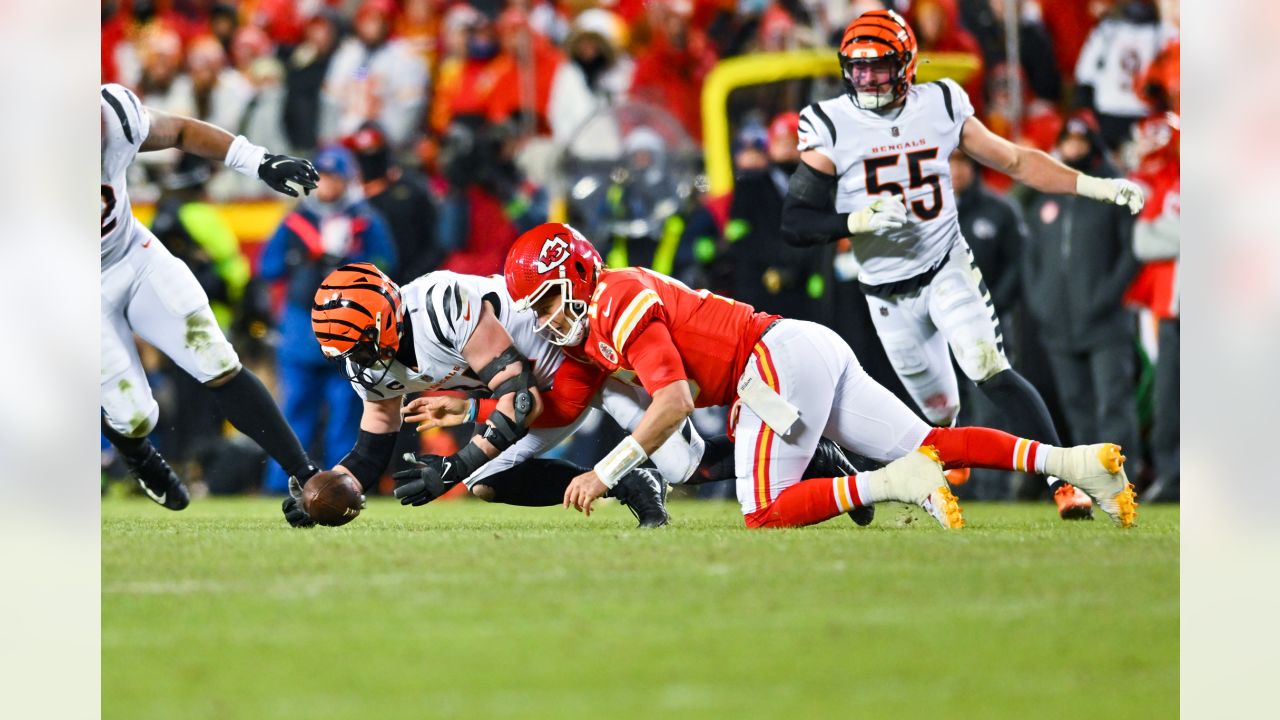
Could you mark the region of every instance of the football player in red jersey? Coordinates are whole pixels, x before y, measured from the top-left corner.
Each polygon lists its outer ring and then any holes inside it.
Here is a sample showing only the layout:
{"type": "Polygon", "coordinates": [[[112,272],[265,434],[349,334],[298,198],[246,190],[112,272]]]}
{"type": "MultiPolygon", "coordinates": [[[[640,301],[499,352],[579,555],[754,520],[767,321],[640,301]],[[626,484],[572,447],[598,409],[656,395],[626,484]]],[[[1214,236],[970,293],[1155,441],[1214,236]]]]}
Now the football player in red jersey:
{"type": "Polygon", "coordinates": [[[851,349],[832,331],[820,325],[756,312],[749,306],[705,291],[695,291],[666,276],[639,268],[606,270],[588,240],[570,226],[549,222],[524,233],[510,249],[505,268],[507,287],[515,304],[537,313],[537,328],[552,342],[618,376],[635,378],[653,399],[636,429],[590,471],[575,478],[565,493],[565,504],[589,514],[593,502],[644,460],[689,417],[695,407],[734,405],[736,490],[748,528],[812,525],[861,506],[889,500],[918,504],[945,528],[963,527],[962,512],[943,475],[943,466],[971,466],[1052,473],[1087,491],[1119,525],[1131,526],[1137,511],[1118,446],[1107,444],[1059,448],[984,428],[931,428],[862,370],[851,349]],[[890,463],[882,469],[845,476],[802,479],[803,472],[823,436],[862,455],[890,463]]]}

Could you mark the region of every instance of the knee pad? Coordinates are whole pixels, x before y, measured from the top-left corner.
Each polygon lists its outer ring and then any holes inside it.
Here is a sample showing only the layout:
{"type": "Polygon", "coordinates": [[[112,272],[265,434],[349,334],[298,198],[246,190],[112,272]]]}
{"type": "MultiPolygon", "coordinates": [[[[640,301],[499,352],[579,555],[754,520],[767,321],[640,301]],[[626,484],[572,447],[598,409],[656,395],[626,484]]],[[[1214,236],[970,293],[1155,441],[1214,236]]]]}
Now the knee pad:
{"type": "Polygon", "coordinates": [[[978,383],[986,381],[1011,367],[999,343],[988,339],[973,338],[952,345],[952,350],[958,364],[969,379],[978,383]]]}
{"type": "Polygon", "coordinates": [[[241,368],[237,353],[217,325],[211,313],[197,312],[186,317],[184,347],[190,354],[196,372],[192,373],[200,382],[205,383],[224,376],[241,368]]]}

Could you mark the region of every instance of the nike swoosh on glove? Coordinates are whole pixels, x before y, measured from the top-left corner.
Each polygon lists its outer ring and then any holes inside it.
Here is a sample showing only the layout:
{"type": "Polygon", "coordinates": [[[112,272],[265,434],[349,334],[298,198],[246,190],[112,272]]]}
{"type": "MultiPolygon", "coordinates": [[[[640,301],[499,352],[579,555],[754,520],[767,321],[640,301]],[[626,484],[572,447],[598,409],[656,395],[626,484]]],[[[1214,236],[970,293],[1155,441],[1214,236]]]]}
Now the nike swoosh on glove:
{"type": "Polygon", "coordinates": [[[290,156],[266,154],[258,168],[258,177],[274,190],[292,197],[299,197],[299,189],[308,194],[317,187],[319,175],[309,160],[290,156]]]}
{"type": "Polygon", "coordinates": [[[859,211],[848,214],[848,228],[851,234],[855,235],[897,229],[906,224],[907,217],[906,208],[899,196],[893,194],[875,199],[871,204],[859,211]]]}
{"type": "Polygon", "coordinates": [[[392,478],[398,483],[393,493],[402,505],[422,506],[428,503],[449,491],[462,479],[453,459],[434,455],[415,456],[411,453],[406,453],[403,458],[414,466],[394,473],[392,478]]]}

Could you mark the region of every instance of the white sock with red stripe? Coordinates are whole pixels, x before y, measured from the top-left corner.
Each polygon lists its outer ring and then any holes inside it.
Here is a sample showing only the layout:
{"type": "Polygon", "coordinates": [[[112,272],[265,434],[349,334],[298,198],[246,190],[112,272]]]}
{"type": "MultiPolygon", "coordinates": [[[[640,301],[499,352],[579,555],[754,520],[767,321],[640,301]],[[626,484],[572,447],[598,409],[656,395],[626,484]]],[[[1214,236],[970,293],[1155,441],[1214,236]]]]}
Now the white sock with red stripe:
{"type": "Polygon", "coordinates": [[[856,508],[872,504],[880,500],[876,496],[868,475],[864,473],[859,475],[832,477],[832,492],[838,509],[841,513],[848,512],[856,508]]]}

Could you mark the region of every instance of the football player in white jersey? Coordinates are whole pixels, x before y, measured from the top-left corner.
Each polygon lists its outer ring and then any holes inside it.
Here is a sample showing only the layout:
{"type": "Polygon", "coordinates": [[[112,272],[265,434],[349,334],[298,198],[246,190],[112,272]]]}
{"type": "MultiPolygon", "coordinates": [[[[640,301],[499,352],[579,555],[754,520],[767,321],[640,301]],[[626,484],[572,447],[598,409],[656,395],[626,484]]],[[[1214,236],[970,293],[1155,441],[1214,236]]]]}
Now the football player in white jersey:
{"type": "Polygon", "coordinates": [[[135,333],[169,357],[173,362],[212,390],[226,419],[257,443],[294,478],[305,479],[316,471],[261,380],[242,365],[216,322],[205,293],[187,266],[175,257],[131,213],[125,173],[138,152],[174,148],[225,164],[241,173],[261,179],[278,192],[295,197],[315,187],[318,176],[307,160],[275,154],[207,123],[146,108],[130,90],[112,83],[100,87],[101,144],[101,403],[103,432],[123,457],[149,497],[168,509],[181,510],[190,502],[185,486],[147,439],[158,420],[158,405],[152,397],[134,339],[135,333]]]}
{"type": "MultiPolygon", "coordinates": [[[[847,26],[838,52],[846,94],[808,106],[801,114],[798,142],[802,161],[791,180],[783,214],[783,232],[791,244],[812,245],[850,237],[873,321],[893,367],[919,408],[934,426],[953,426],[959,410],[959,392],[948,348],[966,375],[1008,416],[1012,433],[1056,445],[1060,442],[1044,402],[1034,387],[1009,366],[993,302],[959,227],[951,187],[948,157],[957,147],[980,162],[1045,193],[1071,193],[1127,207],[1136,214],[1145,202],[1140,188],[1128,180],[1090,177],[1061,164],[1043,152],[1011,143],[988,130],[976,116],[963,88],[950,79],[918,85],[914,83],[918,52],[914,34],[903,18],[893,11],[879,10],[862,14],[847,26]]],[[[1086,494],[1051,476],[1049,482],[1063,518],[1091,517],[1092,505],[1086,494]]]]}
{"type": "MultiPolygon", "coordinates": [[[[490,394],[497,402],[485,418],[472,417],[484,431],[450,457],[405,455],[413,467],[396,473],[400,503],[420,507],[462,482],[472,494],[487,501],[529,506],[560,505],[566,486],[582,469],[563,461],[533,459],[571,434],[580,413],[572,411],[552,427],[532,427],[544,410],[543,396],[552,386],[581,380],[594,396],[603,376],[581,363],[565,359],[560,349],[537,334],[533,314],[515,312],[503,279],[434,271],[400,287],[369,263],[349,263],[323,279],[312,306],[313,329],[325,355],[340,364],[365,404],[356,445],[334,469],[350,474],[366,486],[375,483],[391,461],[403,414],[420,421],[426,402],[403,406],[403,395],[447,389],[490,394]]],[[[614,496],[635,512],[643,528],[667,524],[661,480],[648,470],[637,470],[622,481],[614,496]]],[[[659,472],[678,483],[693,473],[702,454],[702,442],[689,424],[689,432],[674,438],[666,453],[654,453],[659,472]]],[[[614,382],[597,402],[621,424],[638,422],[643,412],[632,392],[614,382]]],[[[309,522],[300,506],[292,508],[291,522],[309,522]]]]}

